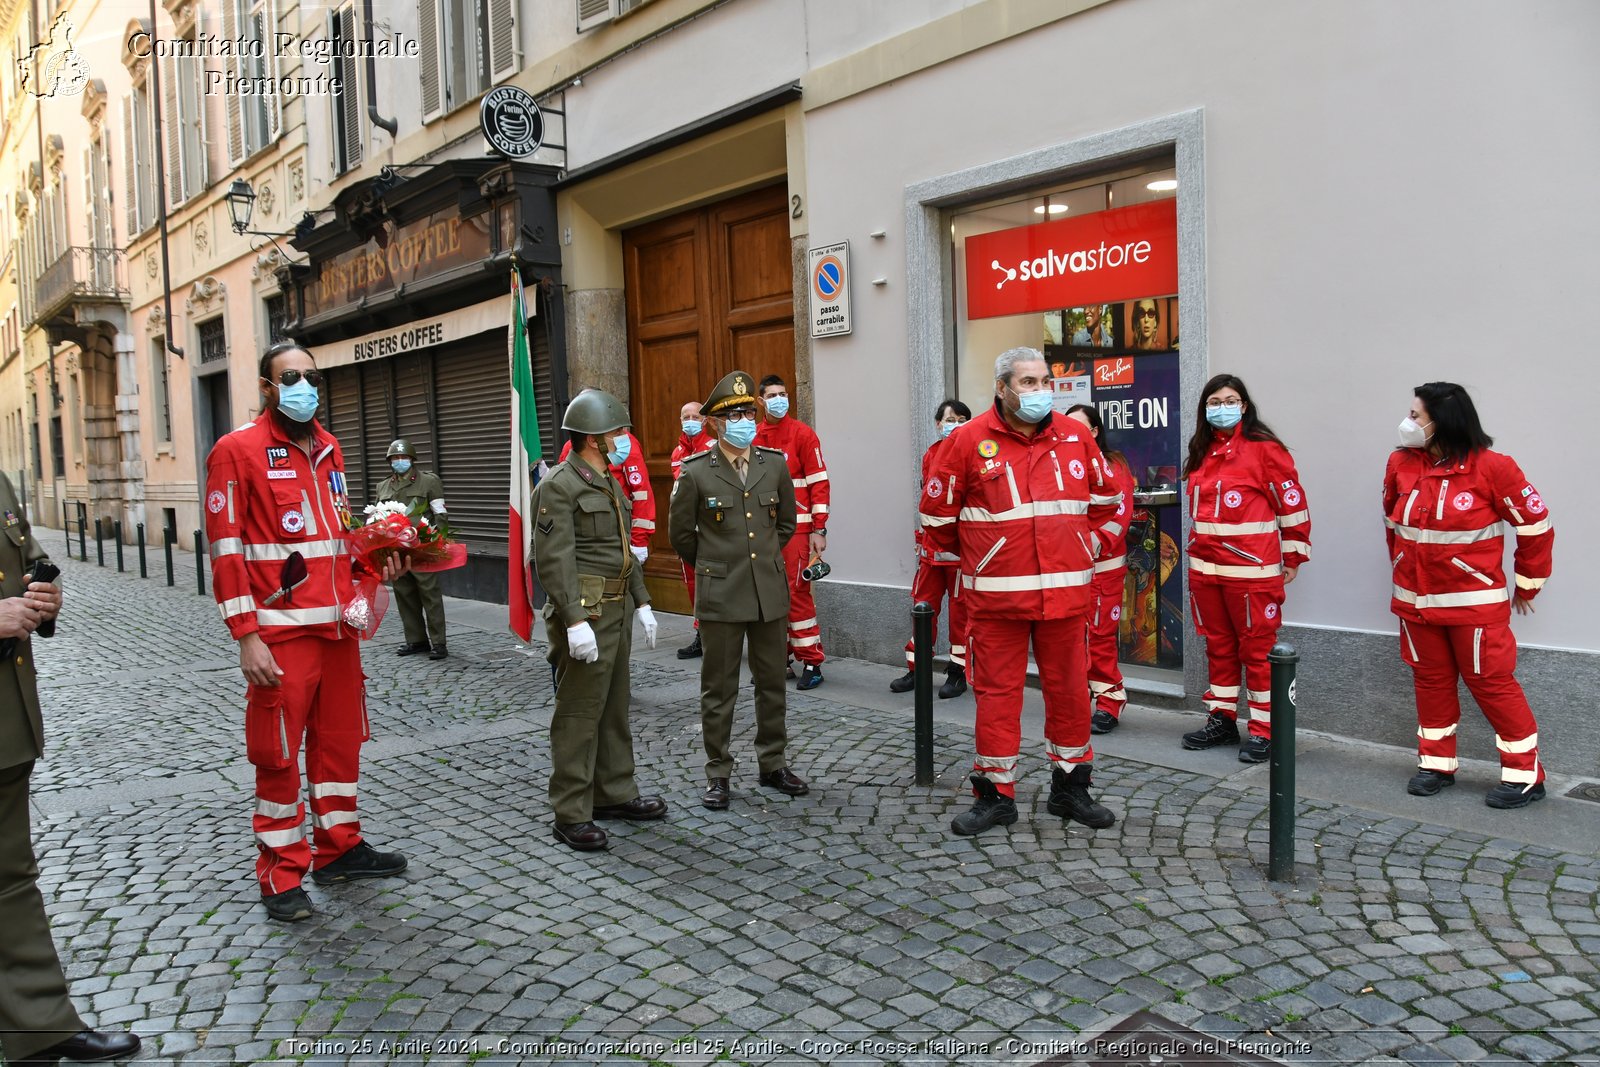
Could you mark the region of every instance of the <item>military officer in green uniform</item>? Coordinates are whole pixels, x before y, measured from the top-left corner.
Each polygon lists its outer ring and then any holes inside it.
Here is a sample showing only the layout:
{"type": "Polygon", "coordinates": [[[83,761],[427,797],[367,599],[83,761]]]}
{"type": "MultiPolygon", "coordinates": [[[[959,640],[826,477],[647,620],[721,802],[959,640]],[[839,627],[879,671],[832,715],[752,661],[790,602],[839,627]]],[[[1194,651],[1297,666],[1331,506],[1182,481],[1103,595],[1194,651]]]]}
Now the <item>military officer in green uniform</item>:
{"type": "MultiPolygon", "coordinates": [[[[447,657],[444,605],[437,574],[412,571],[396,579],[393,584],[394,597],[403,623],[405,642],[397,652],[401,657],[429,651],[429,659],[439,660],[447,657]]],[[[405,438],[398,438],[389,445],[387,456],[393,473],[376,487],[374,501],[399,501],[420,512],[443,518],[446,514],[443,486],[436,474],[415,469],[415,450],[405,438]]]]}
{"type": "Polygon", "coordinates": [[[640,620],[649,647],[655,648],[657,627],[640,568],[630,548],[631,500],[608,471],[631,420],[621,401],[599,389],[586,389],[571,401],[562,425],[572,436],[572,453],[541,481],[534,494],[533,556],[537,577],[548,598],[543,610],[549,643],[548,660],[555,667],[556,699],[552,720],[549,795],[555,818],[554,839],[582,852],[607,848],[608,836],[595,819],[653,820],[665,816],[668,804],[659,797],[639,795],[628,716],[632,618],[640,620]]]}
{"type": "Polygon", "coordinates": [[[139,1037],[131,1033],[103,1033],[87,1030],[69,999],[67,983],[50,932],[43,899],[37,885],[38,870],[32,848],[29,815],[29,782],[33,765],[43,755],[43,724],[35,677],[33,635],[48,636],[61,605],[61,592],[55,585],[30,582],[35,567],[46,559],[46,552],[33,537],[10,482],[0,475],[0,508],[3,512],[4,536],[0,536],[0,692],[0,928],[6,932],[0,939],[0,1046],[8,1064],[55,1063],[60,1059],[97,1060],[131,1056],[140,1049],[139,1037]]]}
{"type": "Polygon", "coordinates": [[[752,446],[758,420],[754,379],[744,371],[734,371],[722,379],[702,406],[702,418],[718,444],[683,461],[669,509],[669,540],[686,565],[693,567],[696,581],[695,611],[703,649],[701,711],[708,783],[701,802],[711,810],[728,808],[733,760],[729,749],[742,652],[746,644],[755,687],[756,747],[760,784],[792,796],[806,795],[810,787],[786,765],[786,641],[789,601],[782,549],[796,529],[795,495],[785,456],[779,451],[752,446]]]}

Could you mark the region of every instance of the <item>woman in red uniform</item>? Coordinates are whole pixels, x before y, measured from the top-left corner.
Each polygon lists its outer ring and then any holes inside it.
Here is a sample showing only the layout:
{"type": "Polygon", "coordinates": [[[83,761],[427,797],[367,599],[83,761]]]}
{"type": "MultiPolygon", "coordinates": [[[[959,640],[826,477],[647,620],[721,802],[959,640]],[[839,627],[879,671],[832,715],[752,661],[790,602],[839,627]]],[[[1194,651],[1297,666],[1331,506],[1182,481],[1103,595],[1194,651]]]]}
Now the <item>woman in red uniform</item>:
{"type": "Polygon", "coordinates": [[[1107,734],[1119,726],[1120,714],[1128,701],[1119,662],[1118,634],[1127,572],[1126,548],[1129,520],[1134,506],[1135,481],[1125,456],[1120,451],[1105,448],[1101,417],[1092,405],[1080,404],[1069,409],[1068,416],[1082,423],[1091,430],[1105,457],[1111,481],[1122,497],[1115,517],[1103,530],[1111,537],[1097,546],[1092,590],[1094,607],[1089,617],[1088,651],[1089,655],[1088,680],[1094,707],[1091,720],[1091,733],[1107,734]]]}
{"type": "MultiPolygon", "coordinates": [[[[959,596],[958,558],[939,559],[924,544],[923,532],[919,524],[916,534],[918,566],[912,589],[912,602],[927,602],[934,607],[933,628],[936,640],[939,608],[942,598],[949,597],[949,631],[951,646],[950,660],[945,681],[937,692],[941,698],[953,698],[967,691],[965,668],[966,620],[964,606],[959,596]]],[[[920,487],[927,485],[934,469],[934,461],[944,441],[955,428],[971,418],[970,408],[959,400],[947,399],[937,409],[936,415],[939,437],[925,452],[922,458],[920,487]]],[[[914,640],[906,645],[907,673],[890,683],[890,691],[897,693],[908,692],[915,687],[914,640]]]]}
{"type": "Polygon", "coordinates": [[[1524,615],[1552,570],[1553,533],[1547,507],[1514,460],[1493,450],[1468,393],[1455,383],[1435,382],[1416,387],[1408,416],[1399,426],[1400,448],[1390,454],[1384,481],[1384,506],[1393,576],[1392,610],[1400,619],[1400,656],[1413,670],[1418,719],[1419,771],[1407,784],[1410,794],[1427,797],[1452,784],[1457,770],[1456,734],[1460,716],[1457,679],[1463,680],[1493,727],[1501,764],[1501,782],[1485,795],[1490,808],[1518,808],[1545,797],[1544,772],[1538,756],[1537,724],[1515,676],[1516,643],[1509,626],[1511,608],[1524,615]],[[1502,564],[1506,526],[1516,535],[1514,591],[1508,587],[1502,564]]]}
{"type": "Polygon", "coordinates": [[[1248,735],[1239,749],[1240,761],[1259,764],[1270,756],[1270,670],[1267,658],[1280,624],[1285,588],[1310,556],[1310,521],[1307,500],[1287,448],[1260,418],[1241,379],[1222,373],[1205,383],[1197,415],[1197,429],[1190,441],[1183,474],[1193,522],[1189,544],[1191,608],[1196,629],[1205,640],[1209,685],[1203,699],[1209,714],[1203,728],[1182,735],[1185,749],[1202,749],[1238,743],[1239,681],[1243,670],[1249,716],[1248,735]]]}

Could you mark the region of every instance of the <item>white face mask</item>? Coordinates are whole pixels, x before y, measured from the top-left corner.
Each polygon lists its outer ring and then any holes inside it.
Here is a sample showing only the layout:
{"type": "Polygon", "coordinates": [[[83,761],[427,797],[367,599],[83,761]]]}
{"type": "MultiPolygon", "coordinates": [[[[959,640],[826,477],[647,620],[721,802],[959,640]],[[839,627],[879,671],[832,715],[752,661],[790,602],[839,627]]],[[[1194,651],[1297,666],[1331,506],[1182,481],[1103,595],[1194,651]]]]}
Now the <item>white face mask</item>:
{"type": "Polygon", "coordinates": [[[1432,437],[1431,424],[1429,431],[1425,429],[1409,415],[1400,422],[1398,429],[1398,437],[1401,447],[1410,448],[1423,448],[1432,437]]]}

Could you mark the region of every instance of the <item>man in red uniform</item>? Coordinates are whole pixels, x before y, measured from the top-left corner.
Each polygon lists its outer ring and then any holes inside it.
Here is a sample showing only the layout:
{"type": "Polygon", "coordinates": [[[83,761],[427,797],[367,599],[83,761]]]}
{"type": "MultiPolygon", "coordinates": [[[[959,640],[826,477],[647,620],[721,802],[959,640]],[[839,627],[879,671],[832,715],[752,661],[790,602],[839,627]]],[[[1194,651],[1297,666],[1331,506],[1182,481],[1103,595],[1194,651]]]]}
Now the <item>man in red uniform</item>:
{"type": "Polygon", "coordinates": [[[977,704],[974,807],[951,822],[954,833],[969,835],[1016,822],[1015,783],[1021,736],[1020,722],[1030,640],[1044,697],[1046,753],[1053,769],[1048,811],[1099,829],[1114,824],[1114,815],[1090,796],[1092,758],[1086,638],[1096,546],[1121,501],[1091,435],[1080,423],[1054,415],[1048,364],[1036,349],[1013,347],[996,360],[996,397],[992,407],[951,433],[920,499],[926,547],[960,558],[961,595],[968,609],[967,671],[977,704]]]}
{"type": "MultiPolygon", "coordinates": [[[[313,907],[301,884],[308,871],[319,884],[399,874],[407,865],[403,855],[378,852],[362,839],[356,808],[360,745],[370,736],[357,632],[343,621],[354,587],[345,533],[351,521],[341,451],[336,440],[315,421],[321,376],[307,350],[287,341],[270,347],[260,361],[261,416],[219,440],[207,460],[206,528],[212,560],[214,593],[224,620],[239,646],[241,669],[248,683],[245,729],[247,757],[257,770],[253,826],[258,849],[257,874],[268,916],[283,922],[310,917],[313,907]],[[313,826],[312,844],[305,840],[299,757],[303,738],[313,826]]],[[[381,577],[389,581],[410,569],[392,560],[381,577]]]]}
{"type": "MultiPolygon", "coordinates": [[[[680,477],[683,460],[693,455],[714,447],[715,439],[705,429],[701,414],[701,404],[697,401],[690,401],[682,406],[680,411],[681,435],[671,455],[671,469],[674,482],[680,477]]],[[[699,658],[703,653],[699,632],[698,619],[694,619],[695,634],[691,643],[676,651],[679,659],[699,658]]],[[[682,570],[692,610],[695,594],[694,568],[685,563],[682,570]]]]}
{"type": "MultiPolygon", "coordinates": [[[[648,557],[650,543],[656,528],[656,507],[645,455],[641,443],[629,430],[624,436],[625,446],[617,453],[607,453],[610,473],[630,496],[634,508],[630,536],[630,549],[641,568],[648,557]]],[[[570,440],[564,444],[557,462],[566,462],[571,452],[570,440]]]]}
{"type": "Polygon", "coordinates": [[[789,652],[804,665],[796,689],[811,690],[822,684],[824,655],[811,585],[800,573],[825,551],[830,495],[829,475],[821,453],[819,438],[811,427],[789,415],[790,401],[785,381],[779,375],[767,375],[758,387],[767,415],[758,430],[756,445],[785,453],[796,497],[797,531],[784,548],[785,569],[790,587],[789,652]]]}

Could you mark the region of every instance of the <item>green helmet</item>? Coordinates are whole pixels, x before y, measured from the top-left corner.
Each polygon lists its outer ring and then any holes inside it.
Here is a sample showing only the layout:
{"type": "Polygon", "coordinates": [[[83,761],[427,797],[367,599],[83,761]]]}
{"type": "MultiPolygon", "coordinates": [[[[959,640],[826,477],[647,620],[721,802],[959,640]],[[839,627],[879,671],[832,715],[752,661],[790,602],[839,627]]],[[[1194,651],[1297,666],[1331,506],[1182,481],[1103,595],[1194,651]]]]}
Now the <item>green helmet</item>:
{"type": "Polygon", "coordinates": [[[385,457],[391,459],[397,456],[405,456],[415,460],[416,453],[409,441],[403,438],[396,438],[389,446],[385,457]]]}
{"type": "Polygon", "coordinates": [[[631,419],[625,406],[613,396],[603,390],[591,388],[584,390],[574,397],[567,407],[562,424],[563,429],[573,432],[587,434],[603,434],[631,425],[631,419]]]}

